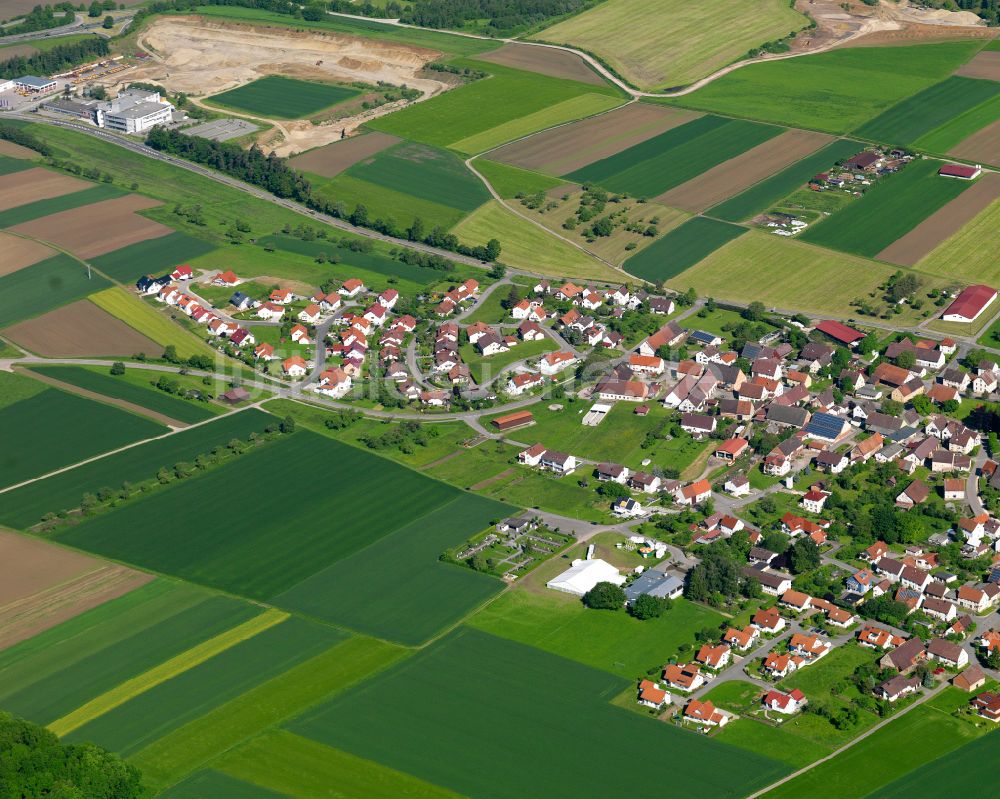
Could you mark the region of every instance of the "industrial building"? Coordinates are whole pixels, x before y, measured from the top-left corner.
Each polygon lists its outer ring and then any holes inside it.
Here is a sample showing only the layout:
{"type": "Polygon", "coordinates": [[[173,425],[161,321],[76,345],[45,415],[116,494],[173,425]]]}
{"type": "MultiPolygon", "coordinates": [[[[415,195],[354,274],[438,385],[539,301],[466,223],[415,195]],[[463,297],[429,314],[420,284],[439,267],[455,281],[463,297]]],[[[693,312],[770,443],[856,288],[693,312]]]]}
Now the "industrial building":
{"type": "Polygon", "coordinates": [[[98,127],[107,128],[125,133],[142,133],[157,125],[171,123],[174,111],[172,104],[163,100],[158,92],[142,90],[127,90],[120,93],[118,97],[109,101],[101,101],[90,99],[56,99],[45,104],[44,108],[49,111],[89,120],[98,127]]]}
{"type": "Polygon", "coordinates": [[[44,93],[55,89],[57,85],[57,81],[47,78],[42,78],[34,76],[24,76],[14,80],[14,87],[25,92],[36,93],[44,93]]]}

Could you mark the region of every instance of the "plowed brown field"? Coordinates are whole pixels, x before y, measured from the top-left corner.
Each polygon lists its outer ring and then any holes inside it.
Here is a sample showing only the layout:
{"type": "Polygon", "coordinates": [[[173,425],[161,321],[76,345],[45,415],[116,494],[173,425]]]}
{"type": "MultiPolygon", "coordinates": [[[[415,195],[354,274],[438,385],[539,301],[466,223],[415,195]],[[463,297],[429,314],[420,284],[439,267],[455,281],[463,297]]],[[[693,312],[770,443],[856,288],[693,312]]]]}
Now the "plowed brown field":
{"type": "Polygon", "coordinates": [[[401,139],[391,135],[379,132],[372,132],[322,146],[291,159],[290,163],[297,169],[330,178],[334,177],[360,161],[372,156],[401,141],[401,139]]]}
{"type": "Polygon", "coordinates": [[[955,72],[955,74],[966,77],[1000,81],[1000,51],[982,51],[955,72]]]}
{"type": "Polygon", "coordinates": [[[31,352],[47,357],[119,356],[131,356],[141,352],[150,355],[160,353],[162,347],[86,299],[82,299],[37,317],[19,323],[4,330],[4,335],[31,352]]]}
{"type": "MultiPolygon", "coordinates": [[[[38,156],[38,153],[26,147],[7,140],[0,139],[0,154],[8,157],[24,159],[29,159],[38,156]]],[[[19,48],[4,48],[0,53],[0,58],[5,60],[21,54],[14,51],[19,48]]],[[[27,48],[33,52],[36,48],[27,48]]]]}
{"type": "Polygon", "coordinates": [[[53,250],[40,243],[6,233],[0,232],[0,252],[3,256],[0,260],[0,276],[14,272],[55,255],[53,250]]]}
{"type": "Polygon", "coordinates": [[[985,164],[1000,165],[1000,119],[965,139],[949,151],[949,154],[965,159],[985,164]]]}
{"type": "Polygon", "coordinates": [[[49,199],[89,188],[94,185],[81,180],[40,168],[35,168],[0,176],[0,211],[41,200],[49,199]]]}
{"type": "Polygon", "coordinates": [[[477,60],[485,61],[559,78],[569,79],[594,85],[604,85],[604,80],[586,64],[582,58],[570,52],[553,48],[513,43],[508,43],[496,50],[477,56],[477,60]]]}

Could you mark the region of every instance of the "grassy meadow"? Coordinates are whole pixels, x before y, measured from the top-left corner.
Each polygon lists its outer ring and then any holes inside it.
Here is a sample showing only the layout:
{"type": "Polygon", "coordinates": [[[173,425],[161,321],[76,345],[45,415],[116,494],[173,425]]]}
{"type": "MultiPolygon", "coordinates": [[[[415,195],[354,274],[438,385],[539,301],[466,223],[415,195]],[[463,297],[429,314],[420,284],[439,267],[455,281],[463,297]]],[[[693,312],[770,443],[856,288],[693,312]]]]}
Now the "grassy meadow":
{"type": "Polygon", "coordinates": [[[747,232],[746,228],[726,222],[704,217],[695,217],[658,238],[655,242],[627,260],[623,266],[629,273],[653,282],[675,278],[723,246],[747,232]]]}
{"type": "Polygon", "coordinates": [[[213,96],[207,100],[209,104],[244,112],[256,116],[284,119],[299,119],[306,118],[360,95],[362,90],[352,87],[299,80],[276,75],[268,75],[236,88],[213,96]]]}

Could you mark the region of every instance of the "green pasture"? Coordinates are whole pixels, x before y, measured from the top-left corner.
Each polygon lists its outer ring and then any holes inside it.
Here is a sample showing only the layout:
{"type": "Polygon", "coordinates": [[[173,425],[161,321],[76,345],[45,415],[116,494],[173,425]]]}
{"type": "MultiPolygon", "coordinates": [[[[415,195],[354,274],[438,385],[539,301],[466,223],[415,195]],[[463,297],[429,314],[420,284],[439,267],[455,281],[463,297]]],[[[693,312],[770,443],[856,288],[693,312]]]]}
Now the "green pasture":
{"type": "Polygon", "coordinates": [[[773,726],[751,719],[742,719],[735,723],[729,724],[713,736],[714,740],[784,762],[793,769],[799,769],[829,754],[831,749],[799,735],[789,729],[773,726]]]}
{"type": "Polygon", "coordinates": [[[60,253],[52,257],[0,277],[0,318],[5,326],[40,315],[86,296],[110,285],[104,277],[95,273],[88,276],[88,270],[83,264],[67,254],[60,253]]]}
{"type": "Polygon", "coordinates": [[[816,152],[794,163],[777,173],[710,209],[707,215],[732,222],[740,222],[766,211],[798,188],[804,185],[815,175],[826,170],[835,164],[859,152],[864,146],[859,142],[845,139],[835,141],[816,152]]]}
{"type": "Polygon", "coordinates": [[[564,184],[562,180],[529,170],[482,158],[474,160],[473,165],[489,182],[501,197],[508,199],[521,195],[530,195],[548,191],[564,184]]]}
{"type": "MultiPolygon", "coordinates": [[[[956,76],[950,77],[900,102],[855,130],[857,136],[891,145],[909,145],[913,144],[942,126],[950,125],[958,118],[973,111],[978,111],[979,107],[1000,95],[1000,82],[956,76]]],[[[977,114],[972,118],[983,123],[980,128],[994,119],[984,119],[977,114]]],[[[956,144],[962,139],[955,139],[949,146],[956,144]]]]}
{"type": "Polygon", "coordinates": [[[136,243],[91,259],[90,263],[102,272],[113,279],[129,285],[145,275],[159,276],[165,272],[172,271],[175,267],[217,249],[212,244],[182,232],[173,232],[165,236],[136,243]]]}
{"type": "Polygon", "coordinates": [[[60,196],[23,204],[0,212],[0,228],[6,228],[56,213],[81,207],[106,200],[124,196],[127,192],[112,185],[102,184],[60,196]]]}
{"type": "Polygon", "coordinates": [[[630,790],[641,795],[662,792],[664,770],[668,770],[673,790],[682,793],[697,791],[712,796],[735,795],[767,784],[788,769],[783,764],[705,739],[612,706],[607,701],[629,686],[625,679],[465,627],[355,689],[311,711],[289,726],[292,732],[464,794],[489,799],[505,799],[529,786],[539,796],[614,795],[621,790],[622,775],[627,773],[630,790]],[[635,758],[639,751],[657,752],[657,758],[635,758]],[[461,756],[442,758],[440,752],[453,752],[461,756]],[[504,757],[497,757],[497,746],[503,747],[504,757]]]}
{"type": "Polygon", "coordinates": [[[208,98],[209,104],[231,109],[266,118],[289,119],[300,119],[309,117],[362,94],[361,90],[353,87],[306,81],[275,75],[268,75],[236,88],[208,98]]]}
{"type": "Polygon", "coordinates": [[[918,160],[910,163],[901,172],[883,178],[860,198],[818,225],[812,226],[799,236],[802,240],[837,250],[873,258],[886,247],[914,228],[936,211],[958,196],[970,186],[970,182],[940,177],[937,173],[941,162],[930,160],[918,160]]]}
{"type": "Polygon", "coordinates": [[[694,217],[660,237],[649,246],[627,260],[622,268],[630,273],[652,282],[674,278],[701,261],[721,247],[745,233],[746,228],[706,217],[694,217]]]}
{"type": "Polygon", "coordinates": [[[161,795],[166,799],[204,799],[207,795],[219,799],[286,799],[287,795],[276,792],[217,771],[207,770],[198,773],[171,788],[161,795]]]}

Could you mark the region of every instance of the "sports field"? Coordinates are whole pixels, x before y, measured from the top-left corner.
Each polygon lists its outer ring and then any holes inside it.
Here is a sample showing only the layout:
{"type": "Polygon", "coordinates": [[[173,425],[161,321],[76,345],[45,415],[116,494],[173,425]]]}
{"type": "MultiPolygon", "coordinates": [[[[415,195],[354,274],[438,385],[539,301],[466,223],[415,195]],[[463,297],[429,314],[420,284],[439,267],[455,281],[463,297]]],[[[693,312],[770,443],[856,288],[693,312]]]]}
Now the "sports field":
{"type": "Polygon", "coordinates": [[[147,274],[158,276],[189,260],[205,254],[215,249],[212,244],[181,232],[173,232],[158,238],[139,242],[111,252],[90,259],[90,263],[109,277],[129,285],[147,274]]]}
{"type": "Polygon", "coordinates": [[[731,198],[711,208],[707,215],[734,222],[743,221],[765,211],[801,186],[818,173],[838,162],[859,152],[863,147],[860,142],[849,140],[838,140],[793,164],[731,198]]]}
{"type": "Polygon", "coordinates": [[[1000,285],[1000,263],[995,256],[1000,240],[1000,200],[996,200],[990,206],[916,264],[919,270],[932,273],[947,279],[960,280],[966,282],[982,282],[992,285],[1000,285]]]}
{"type": "Polygon", "coordinates": [[[630,273],[653,282],[675,278],[729,242],[747,232],[747,228],[705,217],[694,217],[673,230],[658,238],[655,242],[627,260],[623,267],[630,273]]]}
{"type": "Polygon", "coordinates": [[[899,173],[888,176],[869,189],[863,197],[801,234],[802,240],[842,251],[864,256],[873,257],[905,234],[917,227],[922,221],[966,190],[971,184],[967,181],[943,178],[936,174],[941,162],[929,160],[917,160],[909,164],[899,173]]]}
{"type": "Polygon", "coordinates": [[[715,14],[707,7],[678,0],[667,0],[654,6],[637,0],[611,0],[541,31],[532,37],[543,41],[573,45],[598,55],[629,82],[643,89],[684,86],[740,59],[751,49],[768,41],[781,38],[807,24],[807,19],[780,0],[743,0],[728,7],[725,14],[715,14]]]}
{"type": "Polygon", "coordinates": [[[616,90],[564,79],[560,79],[490,63],[462,60],[453,63],[490,73],[490,77],[481,79],[368,123],[368,127],[404,138],[444,147],[452,147],[468,153],[480,152],[514,138],[620,104],[622,99],[616,90]],[[591,100],[563,104],[587,94],[591,100]]]}
{"type": "MultiPolygon", "coordinates": [[[[30,484],[3,495],[5,500],[0,505],[0,523],[22,529],[37,523],[44,514],[78,507],[82,494],[106,487],[119,487],[126,481],[135,485],[155,479],[156,472],[163,467],[169,468],[179,462],[192,461],[197,455],[209,452],[217,446],[225,445],[235,438],[246,440],[252,432],[261,433],[273,420],[272,416],[256,409],[248,409],[221,418],[209,424],[154,440],[30,484]]],[[[41,390],[52,391],[36,381],[21,378],[28,384],[41,390]]]]}
{"type": "Polygon", "coordinates": [[[69,255],[60,253],[52,257],[8,274],[0,275],[0,318],[5,326],[36,316],[105,288],[111,284],[103,277],[95,272],[88,275],[87,267],[69,255]]]}
{"type": "Polygon", "coordinates": [[[55,213],[118,197],[124,196],[127,192],[112,185],[102,184],[89,187],[63,195],[20,204],[0,212],[0,228],[6,228],[55,213]]]}
{"type": "Polygon", "coordinates": [[[0,392],[11,392],[16,400],[0,408],[0,438],[4,443],[4,455],[0,460],[0,487],[9,486],[130,443],[166,432],[166,428],[139,416],[128,413],[111,406],[54,389],[47,388],[24,399],[17,400],[21,381],[35,382],[26,377],[0,372],[0,392]]]}
{"type": "Polygon", "coordinates": [[[672,788],[680,793],[699,792],[714,796],[736,795],[766,784],[785,771],[785,765],[704,739],[611,706],[607,701],[627,687],[627,680],[466,627],[289,725],[290,731],[464,794],[489,799],[509,797],[530,784],[532,793],[546,796],[613,795],[621,789],[621,775],[627,772],[630,790],[641,796],[661,792],[664,769],[669,771],[672,788]],[[636,751],[657,751],[656,759],[635,759],[636,751]],[[497,742],[503,742],[504,757],[496,757],[497,742]],[[441,758],[440,752],[461,753],[460,757],[441,758]]]}
{"type": "Polygon", "coordinates": [[[300,119],[309,117],[342,102],[361,95],[358,88],[299,80],[275,75],[269,75],[242,86],[213,96],[207,100],[210,104],[229,108],[265,118],[288,119],[300,119]]]}
{"type": "Polygon", "coordinates": [[[838,49],[813,55],[756,64],[736,70],[693,93],[672,101],[677,105],[838,134],[848,133],[904,99],[943,80],[964,63],[982,46],[979,42],[951,42],[939,44],[891,47],[838,49]],[[864,93],[858,91],[858,86],[866,86],[864,93]]]}
{"type": "Polygon", "coordinates": [[[779,128],[752,122],[707,115],[665,132],[630,148],[565,175],[567,179],[582,183],[597,183],[612,191],[627,192],[635,196],[651,198],[679,185],[781,133],[779,128]]]}
{"type": "MultiPolygon", "coordinates": [[[[893,106],[855,131],[858,136],[892,145],[911,145],[941,126],[951,124],[956,118],[968,113],[1000,94],[1000,83],[993,81],[951,76],[893,106]]],[[[971,119],[984,122],[981,127],[995,119],[982,119],[978,114],[971,119]]],[[[954,139],[948,146],[956,144],[962,139],[954,139]]]]}

